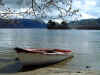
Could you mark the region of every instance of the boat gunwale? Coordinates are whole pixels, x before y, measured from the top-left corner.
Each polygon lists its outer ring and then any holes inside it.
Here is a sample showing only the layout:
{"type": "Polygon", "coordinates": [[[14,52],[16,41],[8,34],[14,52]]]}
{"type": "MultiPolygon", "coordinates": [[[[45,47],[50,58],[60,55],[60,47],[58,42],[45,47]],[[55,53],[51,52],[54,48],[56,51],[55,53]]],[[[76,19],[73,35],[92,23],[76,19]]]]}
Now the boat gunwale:
{"type": "Polygon", "coordinates": [[[17,53],[29,53],[33,54],[34,53],[48,55],[65,55],[73,52],[70,50],[66,51],[68,50],[61,49],[57,49],[47,48],[27,48],[25,49],[18,49],[20,50],[16,49],[15,49],[17,53]],[[47,51],[52,51],[50,52],[47,51]],[[59,54],[59,52],[60,52],[60,53],[59,54]]]}

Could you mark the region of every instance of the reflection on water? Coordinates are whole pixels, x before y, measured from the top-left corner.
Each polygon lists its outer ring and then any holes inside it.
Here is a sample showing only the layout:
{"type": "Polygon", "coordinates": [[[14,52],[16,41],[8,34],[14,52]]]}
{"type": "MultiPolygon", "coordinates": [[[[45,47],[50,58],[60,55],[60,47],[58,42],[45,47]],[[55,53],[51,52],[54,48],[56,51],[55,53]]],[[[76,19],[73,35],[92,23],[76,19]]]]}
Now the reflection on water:
{"type": "Polygon", "coordinates": [[[20,62],[20,61],[15,60],[17,55],[16,54],[14,50],[12,49],[14,48],[10,48],[2,47],[0,49],[0,73],[14,73],[19,71],[22,67],[21,63],[20,62]]]}
{"type": "MultiPolygon", "coordinates": [[[[86,65],[87,66],[91,66],[91,69],[100,69],[98,66],[100,66],[99,61],[100,63],[99,57],[100,59],[100,40],[99,42],[100,38],[100,31],[98,30],[99,31],[93,30],[95,31],[89,30],[90,31],[86,30],[55,30],[39,29],[0,29],[0,58],[9,58],[7,57],[14,59],[16,57],[16,53],[11,49],[9,48],[17,47],[15,46],[24,48],[28,47],[26,48],[57,48],[70,49],[75,53],[75,57],[73,58],[71,62],[67,63],[69,64],[65,66],[62,68],[75,69],[84,69],[86,65]],[[7,49],[8,47],[9,49],[7,49]]],[[[0,63],[1,64],[2,64],[1,60],[0,63]]],[[[17,63],[15,62],[14,62],[15,64],[17,63]]]]}
{"type": "Polygon", "coordinates": [[[21,63],[18,61],[6,59],[2,59],[4,60],[0,60],[0,73],[14,73],[20,71],[22,67],[21,63]],[[6,62],[5,63],[5,61],[6,61],[6,62]]]}

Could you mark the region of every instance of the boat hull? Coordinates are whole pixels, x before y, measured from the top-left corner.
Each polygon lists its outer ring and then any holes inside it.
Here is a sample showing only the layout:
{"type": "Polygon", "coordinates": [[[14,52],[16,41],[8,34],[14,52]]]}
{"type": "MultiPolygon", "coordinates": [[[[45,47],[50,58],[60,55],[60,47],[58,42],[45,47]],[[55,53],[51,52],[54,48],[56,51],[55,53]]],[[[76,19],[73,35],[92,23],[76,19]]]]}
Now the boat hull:
{"type": "Polygon", "coordinates": [[[68,54],[48,54],[34,53],[35,54],[31,53],[20,53],[19,52],[18,57],[23,66],[36,65],[43,65],[55,63],[61,61],[70,57],[74,55],[72,53],[68,54]]]}

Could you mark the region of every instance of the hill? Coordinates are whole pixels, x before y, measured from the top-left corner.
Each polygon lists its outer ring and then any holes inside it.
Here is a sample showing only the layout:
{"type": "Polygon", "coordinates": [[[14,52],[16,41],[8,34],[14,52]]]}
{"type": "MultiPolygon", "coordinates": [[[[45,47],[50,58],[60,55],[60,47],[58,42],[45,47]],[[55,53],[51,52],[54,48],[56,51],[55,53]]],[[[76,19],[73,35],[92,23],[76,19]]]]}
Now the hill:
{"type": "Polygon", "coordinates": [[[71,29],[100,29],[100,18],[96,19],[88,19],[76,21],[71,21],[69,24],[69,25],[71,29]]]}
{"type": "Polygon", "coordinates": [[[48,25],[43,22],[37,21],[38,20],[26,19],[0,19],[0,28],[46,28],[47,26],[48,25]]]}

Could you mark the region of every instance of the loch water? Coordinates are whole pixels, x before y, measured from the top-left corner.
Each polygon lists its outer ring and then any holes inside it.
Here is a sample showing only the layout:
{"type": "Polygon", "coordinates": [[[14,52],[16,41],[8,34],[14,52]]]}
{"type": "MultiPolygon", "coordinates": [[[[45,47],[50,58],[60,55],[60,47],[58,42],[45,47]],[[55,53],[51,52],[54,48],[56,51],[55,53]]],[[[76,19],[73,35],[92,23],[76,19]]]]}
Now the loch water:
{"type": "Polygon", "coordinates": [[[57,30],[39,29],[0,29],[0,70],[1,74],[3,72],[7,73],[20,71],[21,66],[19,61],[15,61],[16,56],[17,56],[14,50],[13,49],[14,47],[27,48],[55,48],[66,49],[70,49],[74,52],[74,56],[70,62],[64,64],[63,68],[68,69],[85,69],[87,65],[88,67],[89,65],[90,69],[95,69],[100,70],[100,38],[100,30],[57,30]]]}

